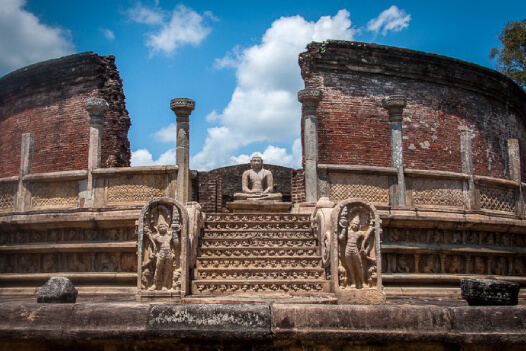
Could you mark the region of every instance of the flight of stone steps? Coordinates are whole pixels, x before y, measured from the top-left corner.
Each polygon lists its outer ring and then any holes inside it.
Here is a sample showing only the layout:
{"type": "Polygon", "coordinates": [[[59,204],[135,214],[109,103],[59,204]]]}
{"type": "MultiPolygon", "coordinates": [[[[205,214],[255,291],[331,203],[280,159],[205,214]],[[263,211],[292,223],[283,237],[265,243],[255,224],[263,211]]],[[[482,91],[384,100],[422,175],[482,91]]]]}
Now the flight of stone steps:
{"type": "Polygon", "coordinates": [[[192,294],[213,296],[224,295],[275,293],[321,293],[329,291],[329,283],[325,278],[324,270],[321,265],[320,249],[310,223],[310,214],[244,214],[218,213],[207,215],[204,233],[199,245],[197,261],[193,271],[192,294]]]}

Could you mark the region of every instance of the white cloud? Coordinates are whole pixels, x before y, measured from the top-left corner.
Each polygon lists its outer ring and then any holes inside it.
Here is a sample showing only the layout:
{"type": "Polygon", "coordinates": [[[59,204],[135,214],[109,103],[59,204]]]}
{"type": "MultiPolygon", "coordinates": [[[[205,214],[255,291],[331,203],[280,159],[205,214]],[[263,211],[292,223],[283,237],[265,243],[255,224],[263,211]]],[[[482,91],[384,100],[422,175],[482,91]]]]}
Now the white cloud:
{"type": "MultiPolygon", "coordinates": [[[[136,6],[128,10],[128,15],[134,22],[145,24],[156,27],[156,31],[147,34],[146,45],[151,48],[151,54],[159,53],[170,56],[180,47],[186,45],[199,45],[208,35],[212,30],[203,23],[203,16],[192,10],[180,4],[170,13],[163,10],[156,5],[150,8],[138,3],[136,6]]],[[[204,15],[213,20],[217,20],[210,11],[204,15]]]]}
{"type": "Polygon", "coordinates": [[[23,0],[3,0],[0,9],[0,72],[6,72],[33,63],[70,54],[74,52],[74,46],[70,39],[70,34],[67,30],[57,27],[52,27],[44,24],[33,14],[27,11],[23,8],[26,2],[23,0]]]}
{"type": "Polygon", "coordinates": [[[164,165],[175,165],[175,156],[176,152],[175,149],[170,149],[163,153],[157,160],[153,160],[152,154],[146,149],[139,149],[135,151],[132,151],[131,162],[131,167],[141,166],[164,165]]]}
{"type": "Polygon", "coordinates": [[[105,28],[106,29],[102,29],[102,31],[104,35],[106,38],[107,39],[111,41],[115,39],[115,35],[113,31],[109,29],[105,28]]]}
{"type": "Polygon", "coordinates": [[[169,143],[175,143],[176,141],[177,127],[175,123],[172,123],[166,127],[164,127],[159,130],[153,134],[154,137],[156,141],[164,142],[169,143]]]}
{"type": "Polygon", "coordinates": [[[222,58],[216,58],[214,61],[214,68],[218,69],[229,68],[237,68],[241,62],[242,60],[242,51],[240,47],[236,46],[222,58]]]}
{"type": "MultiPolygon", "coordinates": [[[[219,127],[208,128],[208,134],[203,149],[191,159],[191,168],[204,170],[226,165],[247,159],[243,155],[235,156],[236,150],[253,142],[284,142],[298,137],[300,129],[301,106],[297,100],[297,93],[303,85],[297,61],[299,53],[305,50],[305,45],[312,41],[322,41],[328,39],[352,40],[355,32],[351,26],[350,13],[346,10],[340,10],[334,17],[324,16],[316,22],[310,22],[299,16],[283,17],[273,22],[262,38],[260,43],[251,47],[228,54],[225,58],[216,61],[216,67],[226,67],[235,61],[237,84],[228,106],[220,113],[212,112],[207,120],[219,122],[219,127]]],[[[292,160],[286,149],[270,146],[263,152],[264,162],[291,165],[299,165],[302,152],[292,152],[292,160]]]]}
{"type": "Polygon", "coordinates": [[[397,32],[403,29],[408,27],[411,19],[411,15],[406,13],[404,10],[400,10],[396,5],[392,5],[389,9],[385,10],[377,17],[369,21],[367,27],[368,30],[377,33],[381,31],[383,35],[386,35],[388,31],[393,31],[397,32]]]}
{"type": "Polygon", "coordinates": [[[295,168],[301,168],[301,139],[297,138],[292,145],[292,153],[289,154],[285,148],[281,148],[270,145],[266,148],[264,152],[253,152],[251,155],[243,154],[236,156],[231,156],[231,163],[236,164],[240,164],[249,163],[252,157],[256,154],[261,155],[265,163],[270,164],[278,164],[284,166],[295,168]]]}

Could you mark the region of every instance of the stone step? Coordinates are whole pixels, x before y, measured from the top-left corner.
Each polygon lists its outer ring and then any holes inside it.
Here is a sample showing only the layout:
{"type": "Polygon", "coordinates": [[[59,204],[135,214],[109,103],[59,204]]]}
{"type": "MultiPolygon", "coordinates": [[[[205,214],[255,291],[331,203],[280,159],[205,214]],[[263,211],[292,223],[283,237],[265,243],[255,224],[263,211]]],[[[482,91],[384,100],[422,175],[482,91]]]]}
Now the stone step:
{"type": "Polygon", "coordinates": [[[311,238],[297,238],[284,240],[281,238],[266,238],[262,239],[256,238],[243,239],[241,240],[237,238],[224,238],[222,239],[205,239],[201,241],[201,247],[205,249],[212,248],[246,248],[269,247],[273,247],[285,249],[289,247],[317,247],[317,241],[311,238]]]}
{"type": "Polygon", "coordinates": [[[195,269],[193,273],[196,280],[226,280],[263,280],[270,279],[285,280],[308,279],[319,279],[324,280],[324,274],[325,270],[322,268],[303,268],[299,269],[295,268],[284,269],[280,268],[250,268],[252,269],[242,268],[219,269],[215,268],[211,269],[199,268],[201,269],[195,269]]]}
{"type": "Polygon", "coordinates": [[[208,222],[253,222],[257,223],[266,222],[287,222],[296,223],[305,222],[310,223],[310,214],[285,214],[281,213],[249,214],[216,213],[212,213],[207,215],[205,221],[208,222]]]}
{"type": "Polygon", "coordinates": [[[249,281],[241,282],[234,280],[216,280],[212,281],[204,280],[194,280],[192,283],[192,294],[197,295],[213,295],[228,294],[251,293],[269,293],[284,292],[288,293],[297,292],[301,293],[326,292],[330,291],[329,281],[311,280],[303,280],[287,281],[270,279],[262,281],[249,281]]]}
{"type": "Polygon", "coordinates": [[[198,257],[196,261],[196,269],[207,268],[219,269],[240,268],[289,268],[321,268],[321,256],[307,256],[303,257],[277,256],[266,257],[254,256],[249,256],[247,257],[198,257]]]}
{"type": "Polygon", "coordinates": [[[277,239],[317,239],[311,229],[307,230],[264,230],[250,231],[242,230],[238,231],[232,230],[205,230],[201,239],[221,239],[219,240],[228,239],[277,239]]]}
{"type": "Polygon", "coordinates": [[[249,257],[266,258],[286,256],[289,257],[307,257],[320,256],[317,252],[317,246],[305,247],[296,248],[298,247],[286,248],[252,248],[248,247],[244,248],[229,248],[225,247],[221,248],[203,248],[200,250],[199,257],[203,258],[212,257],[216,257],[220,258],[227,257],[249,257]]]}
{"type": "Polygon", "coordinates": [[[286,223],[276,222],[233,222],[235,223],[227,222],[205,222],[205,231],[209,230],[220,231],[260,231],[273,230],[277,231],[284,230],[311,230],[311,223],[284,222],[286,223]]]}

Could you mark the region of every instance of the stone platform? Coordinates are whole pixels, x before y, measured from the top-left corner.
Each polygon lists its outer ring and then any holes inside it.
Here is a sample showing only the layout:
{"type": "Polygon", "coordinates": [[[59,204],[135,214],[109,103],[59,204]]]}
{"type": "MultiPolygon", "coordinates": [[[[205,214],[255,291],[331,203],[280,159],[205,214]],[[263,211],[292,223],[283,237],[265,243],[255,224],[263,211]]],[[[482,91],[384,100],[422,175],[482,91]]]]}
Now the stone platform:
{"type": "Polygon", "coordinates": [[[481,350],[523,350],[526,346],[526,305],[516,306],[486,307],[469,307],[460,301],[448,306],[443,301],[438,304],[405,304],[374,306],[307,305],[259,303],[253,304],[152,304],[129,302],[109,302],[66,304],[0,303],[0,350],[64,350],[68,349],[113,350],[145,349],[154,350],[174,346],[182,350],[296,350],[300,349],[319,350],[366,350],[481,350]]]}

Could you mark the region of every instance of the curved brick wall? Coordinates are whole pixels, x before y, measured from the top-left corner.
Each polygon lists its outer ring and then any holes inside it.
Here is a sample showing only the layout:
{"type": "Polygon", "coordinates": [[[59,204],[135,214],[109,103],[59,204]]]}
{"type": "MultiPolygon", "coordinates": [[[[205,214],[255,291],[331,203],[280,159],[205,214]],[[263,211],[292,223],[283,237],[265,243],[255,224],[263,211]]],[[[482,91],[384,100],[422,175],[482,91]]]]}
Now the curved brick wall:
{"type": "MultiPolygon", "coordinates": [[[[390,166],[390,131],[387,111],[381,107],[382,98],[389,95],[404,95],[409,102],[403,113],[404,161],[407,168],[461,172],[460,149],[460,131],[467,129],[473,132],[472,147],[475,174],[507,179],[507,138],[520,139],[522,164],[526,161],[525,144],[526,94],[509,79],[497,72],[480,66],[441,56],[397,48],[353,42],[330,41],[326,43],[311,43],[300,57],[300,65],[306,88],[322,89],[323,97],[318,108],[319,132],[319,164],[390,166]]],[[[525,167],[522,166],[522,179],[526,179],[525,167]]]]}
{"type": "Polygon", "coordinates": [[[0,160],[0,178],[19,174],[21,138],[23,133],[32,133],[34,137],[34,150],[32,168],[32,173],[87,169],[89,135],[89,117],[84,107],[86,99],[90,96],[105,98],[111,106],[106,116],[102,138],[102,167],[113,166],[129,166],[130,154],[129,142],[127,137],[130,121],[125,105],[122,83],[113,56],[100,56],[91,52],[87,52],[38,63],[18,70],[0,78],[0,129],[2,133],[0,144],[3,156],[0,160]]]}

